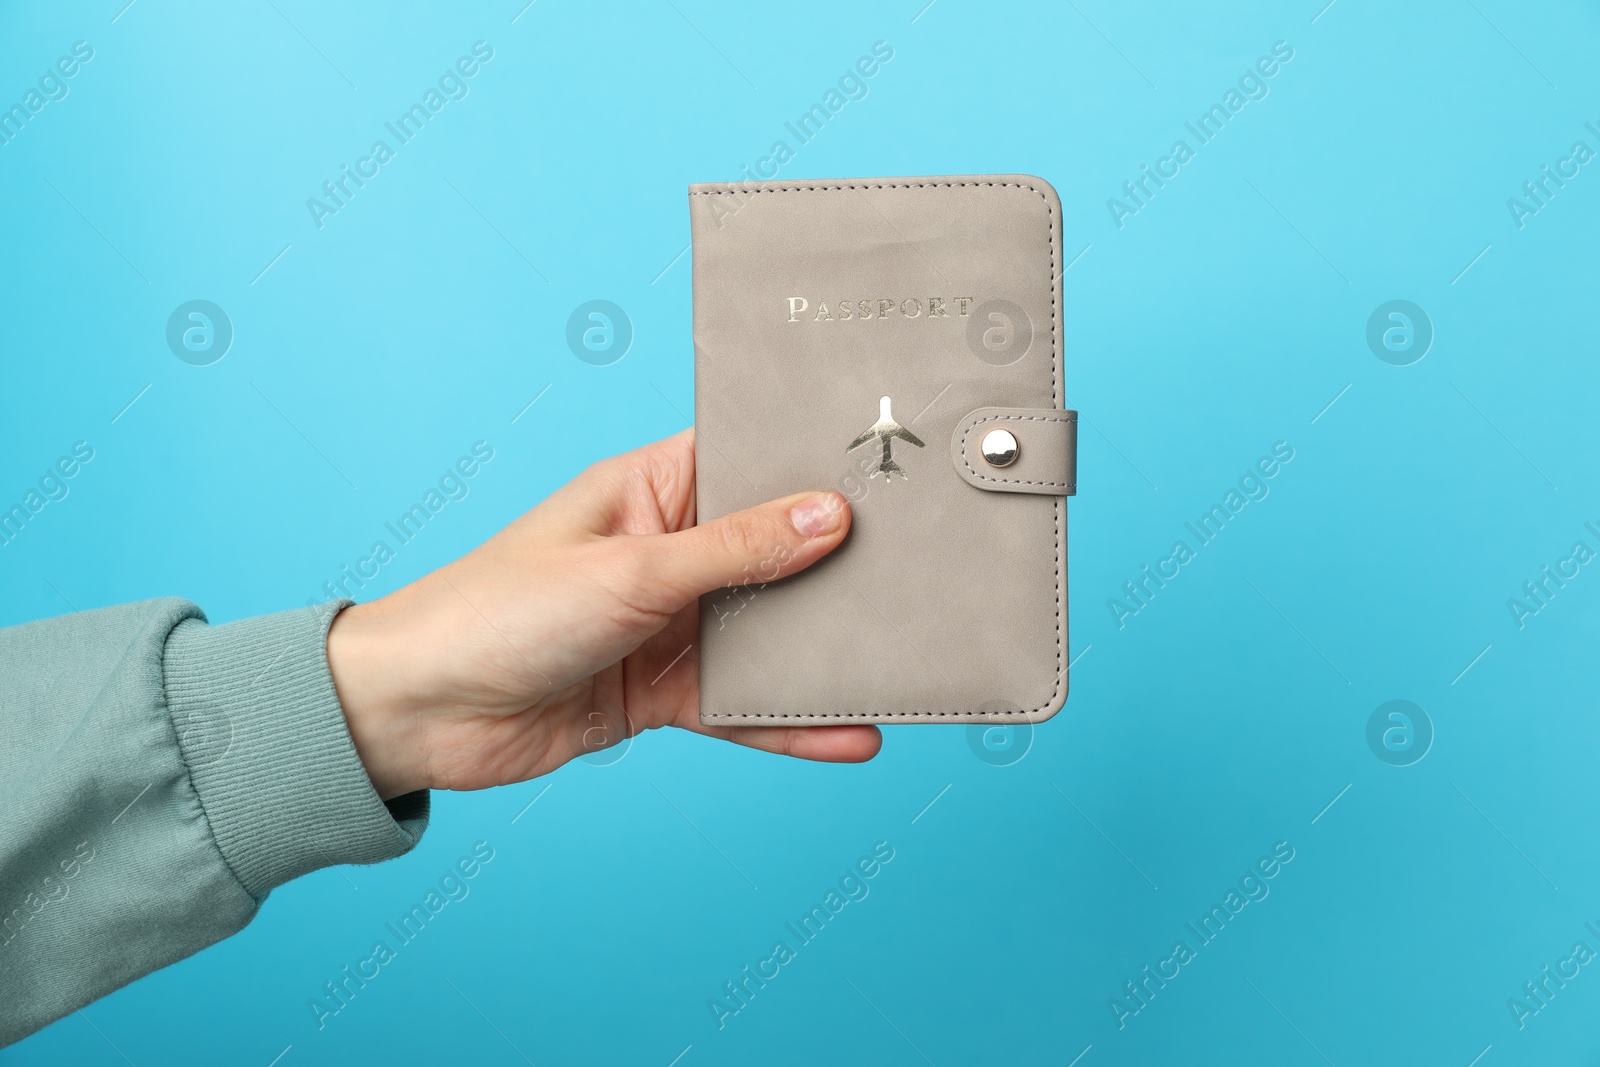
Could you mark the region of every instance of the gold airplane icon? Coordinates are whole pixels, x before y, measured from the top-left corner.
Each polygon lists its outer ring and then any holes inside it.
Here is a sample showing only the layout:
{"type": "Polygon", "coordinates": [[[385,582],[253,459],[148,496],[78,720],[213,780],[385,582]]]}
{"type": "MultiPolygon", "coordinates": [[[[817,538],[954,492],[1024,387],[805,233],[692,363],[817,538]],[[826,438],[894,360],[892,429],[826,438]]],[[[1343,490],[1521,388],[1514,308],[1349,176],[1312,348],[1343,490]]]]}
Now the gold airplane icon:
{"type": "Polygon", "coordinates": [[[887,481],[892,481],[893,475],[897,473],[903,478],[908,477],[904,469],[892,459],[892,442],[896,437],[918,447],[924,447],[924,442],[894,420],[891,414],[891,398],[883,395],[880,399],[880,416],[872,426],[848,445],[846,449],[848,453],[873,440],[882,440],[882,454],[877,466],[869,473],[869,478],[882,473],[887,481]]]}

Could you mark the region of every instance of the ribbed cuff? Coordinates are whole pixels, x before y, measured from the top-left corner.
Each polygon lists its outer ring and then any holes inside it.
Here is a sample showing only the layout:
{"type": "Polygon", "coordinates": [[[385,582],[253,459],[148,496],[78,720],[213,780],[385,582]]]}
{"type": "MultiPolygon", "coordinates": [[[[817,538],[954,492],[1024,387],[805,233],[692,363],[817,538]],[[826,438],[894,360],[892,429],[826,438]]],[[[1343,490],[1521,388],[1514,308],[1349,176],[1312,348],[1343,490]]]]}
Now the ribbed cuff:
{"type": "Polygon", "coordinates": [[[223,859],[249,894],[259,899],[273,888],[310,871],[331,865],[376,863],[409,852],[427,827],[430,794],[424,790],[383,803],[374,789],[350,737],[327,664],[326,636],[333,617],[351,602],[337,601],[213,627],[197,619],[184,620],[166,640],[163,667],[167,703],[185,762],[223,859]]]}

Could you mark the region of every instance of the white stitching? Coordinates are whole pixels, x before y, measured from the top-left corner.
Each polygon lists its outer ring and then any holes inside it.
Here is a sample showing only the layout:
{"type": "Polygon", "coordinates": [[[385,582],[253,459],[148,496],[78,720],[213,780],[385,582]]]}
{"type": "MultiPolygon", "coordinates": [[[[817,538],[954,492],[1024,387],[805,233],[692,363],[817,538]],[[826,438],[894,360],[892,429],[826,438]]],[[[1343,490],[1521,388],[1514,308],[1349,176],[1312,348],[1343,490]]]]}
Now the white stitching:
{"type": "MultiPolygon", "coordinates": [[[[1049,207],[1048,200],[1036,187],[1022,183],[982,182],[924,182],[920,183],[844,184],[796,186],[720,189],[690,191],[692,195],[747,195],[755,193],[767,193],[801,191],[835,191],[869,189],[950,188],[961,188],[974,187],[1027,189],[1046,200],[1047,211],[1049,207]]],[[[1052,295],[1054,287],[1054,279],[1052,271],[1052,295]]],[[[1052,248],[1052,267],[1054,261],[1052,248]]]]}

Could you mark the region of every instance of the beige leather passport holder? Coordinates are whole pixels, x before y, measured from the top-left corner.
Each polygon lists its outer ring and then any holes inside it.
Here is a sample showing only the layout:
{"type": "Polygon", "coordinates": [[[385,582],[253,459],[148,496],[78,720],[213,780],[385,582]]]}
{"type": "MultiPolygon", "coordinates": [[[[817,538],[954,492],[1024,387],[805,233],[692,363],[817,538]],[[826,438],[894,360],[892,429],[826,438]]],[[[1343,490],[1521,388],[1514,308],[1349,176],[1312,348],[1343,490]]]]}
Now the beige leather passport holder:
{"type": "Polygon", "coordinates": [[[698,519],[703,522],[789,493],[834,487],[852,502],[853,528],[836,552],[801,574],[772,582],[752,573],[749,582],[702,598],[700,626],[701,720],[709,725],[1038,722],[1061,709],[1068,693],[1067,498],[1075,492],[1077,412],[1062,409],[1061,205],[1049,183],[1023,174],[692,185],[689,196],[692,223],[698,519]]]}

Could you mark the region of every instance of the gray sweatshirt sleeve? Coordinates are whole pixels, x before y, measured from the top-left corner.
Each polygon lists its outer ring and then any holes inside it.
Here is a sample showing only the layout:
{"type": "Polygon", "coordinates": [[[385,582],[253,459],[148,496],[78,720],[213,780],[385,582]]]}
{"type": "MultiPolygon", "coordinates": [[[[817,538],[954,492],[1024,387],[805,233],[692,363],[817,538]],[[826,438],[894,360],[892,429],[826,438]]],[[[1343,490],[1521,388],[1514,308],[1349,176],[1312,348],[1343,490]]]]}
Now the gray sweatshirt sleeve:
{"type": "Polygon", "coordinates": [[[326,661],[326,631],[344,601],[212,627],[188,601],[161,599],[49,619],[0,631],[0,1046],[11,1042],[127,983],[229,936],[247,924],[271,889],[309,871],[335,864],[378,862],[408,852],[427,826],[428,793],[419,792],[384,803],[374,791],[350,739],[326,661]]]}

